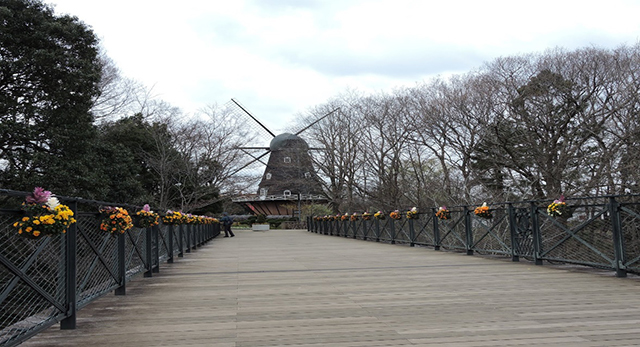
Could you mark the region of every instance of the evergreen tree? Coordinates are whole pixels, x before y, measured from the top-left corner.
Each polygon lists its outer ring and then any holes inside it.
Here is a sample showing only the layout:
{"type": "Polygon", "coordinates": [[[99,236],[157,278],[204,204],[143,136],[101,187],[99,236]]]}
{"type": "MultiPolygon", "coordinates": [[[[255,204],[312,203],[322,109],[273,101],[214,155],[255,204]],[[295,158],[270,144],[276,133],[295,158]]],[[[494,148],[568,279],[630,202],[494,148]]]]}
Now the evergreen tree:
{"type": "Polygon", "coordinates": [[[93,99],[98,92],[98,85],[101,75],[101,66],[98,59],[98,42],[93,32],[76,18],[69,16],[56,16],[52,8],[37,0],[1,0],[0,5],[0,101],[0,187],[21,190],[31,190],[34,186],[41,185],[59,194],[91,196],[96,177],[95,170],[92,164],[92,142],[96,134],[90,109],[93,99]]]}

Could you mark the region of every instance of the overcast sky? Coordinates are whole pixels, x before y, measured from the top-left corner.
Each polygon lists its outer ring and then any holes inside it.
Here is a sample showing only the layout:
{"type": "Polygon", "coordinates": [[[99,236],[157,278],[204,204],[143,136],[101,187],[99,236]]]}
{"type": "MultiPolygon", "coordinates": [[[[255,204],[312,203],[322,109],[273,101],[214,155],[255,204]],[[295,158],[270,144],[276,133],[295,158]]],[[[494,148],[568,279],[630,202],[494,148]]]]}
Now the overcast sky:
{"type": "Polygon", "coordinates": [[[470,71],[497,57],[544,51],[557,46],[572,49],[589,46],[614,48],[623,44],[632,45],[640,40],[640,0],[579,1],[565,0],[542,1],[432,0],[211,0],[44,0],[54,6],[57,13],[74,15],[92,28],[125,76],[139,81],[153,90],[158,97],[190,114],[210,103],[226,104],[233,96],[273,130],[280,130],[297,115],[349,89],[356,89],[365,92],[385,92],[401,86],[412,86],[436,76],[470,71]]]}

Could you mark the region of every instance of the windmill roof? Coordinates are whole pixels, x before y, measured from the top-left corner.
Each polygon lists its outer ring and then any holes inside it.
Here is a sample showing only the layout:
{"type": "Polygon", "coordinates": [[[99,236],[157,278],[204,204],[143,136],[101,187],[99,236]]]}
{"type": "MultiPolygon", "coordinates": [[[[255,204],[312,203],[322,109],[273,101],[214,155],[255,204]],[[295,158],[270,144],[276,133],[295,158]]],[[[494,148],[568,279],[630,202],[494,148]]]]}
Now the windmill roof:
{"type": "Polygon", "coordinates": [[[294,148],[301,147],[307,149],[308,147],[307,143],[303,139],[296,135],[289,133],[284,133],[274,137],[270,143],[270,151],[276,151],[285,148],[285,147],[290,148],[294,148]]]}

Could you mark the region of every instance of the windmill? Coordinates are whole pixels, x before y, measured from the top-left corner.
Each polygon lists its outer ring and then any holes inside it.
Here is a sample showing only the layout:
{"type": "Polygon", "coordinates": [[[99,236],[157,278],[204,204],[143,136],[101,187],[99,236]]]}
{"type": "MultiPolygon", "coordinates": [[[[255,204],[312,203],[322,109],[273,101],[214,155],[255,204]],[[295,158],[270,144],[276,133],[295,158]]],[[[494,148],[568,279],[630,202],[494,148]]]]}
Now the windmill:
{"type": "Polygon", "coordinates": [[[232,105],[244,114],[248,116],[272,137],[269,147],[239,147],[253,159],[237,171],[239,171],[256,162],[260,162],[266,166],[258,187],[257,195],[233,199],[234,202],[241,204],[256,214],[273,215],[295,215],[290,206],[297,204],[298,212],[303,203],[321,203],[326,201],[319,178],[314,169],[309,151],[315,149],[309,147],[306,141],[299,136],[303,132],[338,110],[338,107],[295,133],[284,133],[276,135],[263,124],[239,103],[232,98],[232,105]],[[265,152],[257,156],[251,154],[248,150],[261,150],[265,152]],[[267,164],[261,159],[269,154],[267,164]]]}

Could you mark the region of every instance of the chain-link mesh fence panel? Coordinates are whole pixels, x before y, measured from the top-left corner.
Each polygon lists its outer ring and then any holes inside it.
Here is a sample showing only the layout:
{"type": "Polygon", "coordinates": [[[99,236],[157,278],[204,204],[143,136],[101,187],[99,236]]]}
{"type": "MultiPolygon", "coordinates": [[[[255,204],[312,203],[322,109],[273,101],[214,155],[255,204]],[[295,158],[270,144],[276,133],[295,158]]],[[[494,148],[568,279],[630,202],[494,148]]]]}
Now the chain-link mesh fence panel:
{"type": "Polygon", "coordinates": [[[451,219],[439,221],[440,246],[448,250],[466,250],[466,241],[465,218],[465,211],[461,209],[452,209],[450,212],[451,219]]]}
{"type": "Polygon", "coordinates": [[[477,218],[472,218],[472,250],[481,254],[504,255],[512,255],[511,236],[508,211],[505,207],[492,207],[493,218],[489,219],[477,218]]]}
{"type": "Polygon", "coordinates": [[[65,235],[45,236],[38,239],[28,239],[19,235],[13,224],[23,216],[20,211],[0,213],[0,248],[2,252],[0,260],[0,322],[0,345],[4,345],[52,325],[66,311],[64,302],[66,285],[65,248],[65,235]]]}
{"type": "Polygon", "coordinates": [[[620,207],[620,216],[622,239],[625,257],[623,264],[628,271],[633,273],[640,274],[640,204],[636,201],[623,201],[620,207]]]}
{"type": "Polygon", "coordinates": [[[169,233],[168,227],[166,226],[159,226],[157,227],[157,231],[159,234],[159,241],[160,245],[159,252],[159,257],[160,261],[166,261],[169,257],[169,239],[171,236],[169,233]]]}
{"type": "Polygon", "coordinates": [[[371,237],[375,238],[375,220],[371,219],[363,221],[362,236],[363,239],[366,240],[373,238],[371,237]]]}
{"type": "Polygon", "coordinates": [[[77,219],[77,253],[76,257],[77,269],[77,293],[78,307],[80,308],[87,304],[95,298],[100,296],[112,290],[118,286],[118,256],[117,235],[105,232],[99,229],[100,220],[93,214],[80,214],[77,219]]]}
{"type": "Polygon", "coordinates": [[[179,236],[178,227],[176,226],[167,226],[167,228],[170,234],[173,239],[173,244],[174,256],[175,256],[181,253],[180,243],[179,236]]]}
{"type": "Polygon", "coordinates": [[[607,268],[614,268],[615,259],[612,224],[607,202],[606,204],[602,199],[591,201],[584,199],[578,204],[569,204],[570,213],[564,216],[553,217],[546,214],[546,207],[538,208],[538,215],[542,247],[540,258],[545,260],[579,264],[607,268]]]}
{"type": "Polygon", "coordinates": [[[365,227],[364,223],[367,222],[364,220],[359,220],[355,222],[354,221],[353,225],[355,232],[355,238],[358,239],[364,239],[364,233],[365,227]]]}
{"type": "Polygon", "coordinates": [[[395,231],[395,220],[391,218],[388,217],[380,221],[380,233],[379,240],[385,242],[390,242],[393,240],[395,231]]]}
{"type": "Polygon", "coordinates": [[[419,245],[428,246],[435,246],[434,232],[433,225],[433,219],[437,217],[432,213],[419,214],[419,219],[414,220],[414,243],[419,245]]]}
{"type": "Polygon", "coordinates": [[[395,236],[394,241],[397,243],[410,243],[411,241],[409,223],[409,219],[403,218],[395,221],[395,236]]]}
{"type": "Polygon", "coordinates": [[[132,230],[125,231],[125,260],[126,278],[132,277],[141,272],[145,271],[146,257],[146,236],[144,230],[132,230]]]}

